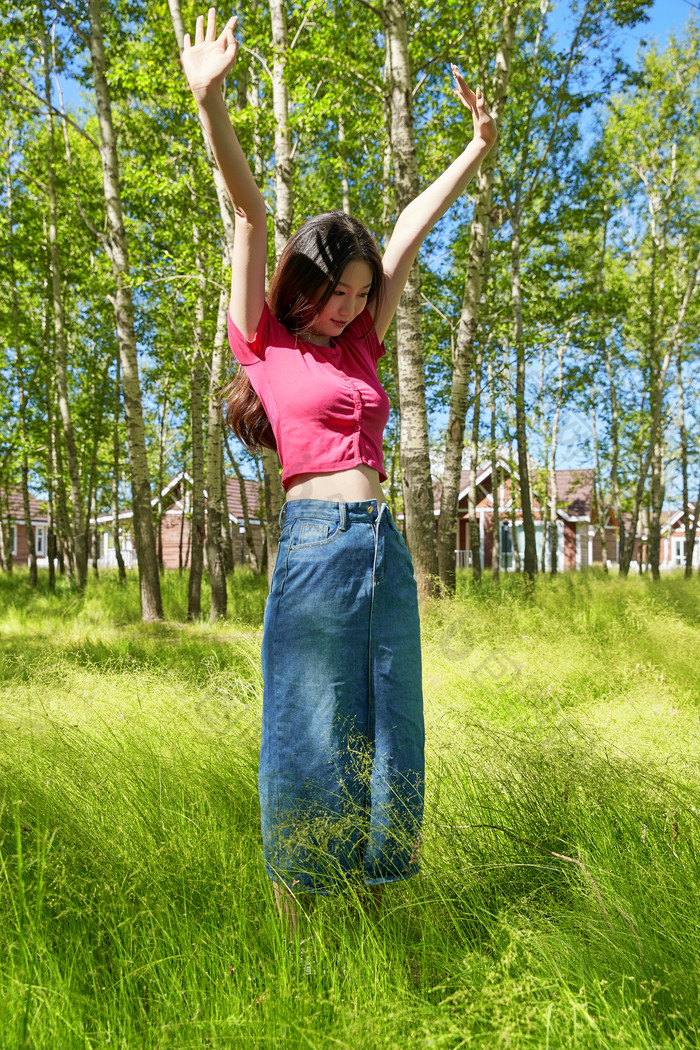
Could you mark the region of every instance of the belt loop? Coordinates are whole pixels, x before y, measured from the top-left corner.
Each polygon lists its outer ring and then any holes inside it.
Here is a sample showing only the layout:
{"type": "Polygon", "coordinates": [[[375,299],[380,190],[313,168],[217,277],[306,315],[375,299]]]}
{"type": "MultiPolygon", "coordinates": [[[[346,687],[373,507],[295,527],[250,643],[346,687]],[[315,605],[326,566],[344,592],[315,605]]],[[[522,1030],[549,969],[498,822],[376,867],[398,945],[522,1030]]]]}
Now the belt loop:
{"type": "Polygon", "coordinates": [[[340,531],[346,531],[347,527],[347,504],[341,501],[338,505],[339,510],[340,526],[340,531]]]}
{"type": "Polygon", "coordinates": [[[283,526],[284,522],[286,514],[285,515],[286,509],[286,502],[282,506],[278,519],[280,530],[283,526]]]}

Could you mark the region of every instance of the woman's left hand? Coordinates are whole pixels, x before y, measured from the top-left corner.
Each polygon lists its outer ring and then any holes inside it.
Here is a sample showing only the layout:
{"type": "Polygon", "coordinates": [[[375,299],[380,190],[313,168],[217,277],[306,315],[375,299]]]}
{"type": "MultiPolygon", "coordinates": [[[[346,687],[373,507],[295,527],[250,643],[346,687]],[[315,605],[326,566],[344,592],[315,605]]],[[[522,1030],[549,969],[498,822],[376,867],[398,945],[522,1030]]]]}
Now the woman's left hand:
{"type": "Polygon", "coordinates": [[[481,140],[488,150],[493,146],[498,137],[498,133],[495,122],[487,109],[484,96],[480,88],[475,92],[470,89],[458,68],[453,63],[451,67],[457,86],[454,90],[455,95],[470,112],[472,116],[474,131],[474,140],[481,140]]]}

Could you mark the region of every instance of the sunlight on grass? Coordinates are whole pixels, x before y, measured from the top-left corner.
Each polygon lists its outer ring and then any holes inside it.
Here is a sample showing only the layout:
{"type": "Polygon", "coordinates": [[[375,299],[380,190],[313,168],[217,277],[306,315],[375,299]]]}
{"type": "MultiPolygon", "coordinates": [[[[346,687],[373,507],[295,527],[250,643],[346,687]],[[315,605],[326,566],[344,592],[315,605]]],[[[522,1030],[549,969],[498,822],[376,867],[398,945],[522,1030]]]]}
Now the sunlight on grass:
{"type": "Polygon", "coordinates": [[[354,1050],[405,1047],[692,1047],[700,1039],[699,974],[700,625],[698,581],[605,578],[594,573],[539,581],[532,599],[513,580],[476,590],[465,577],[457,600],[433,603],[423,611],[423,640],[429,761],[422,875],[387,891],[381,916],[373,920],[358,898],[320,900],[308,930],[317,974],[299,973],[294,947],[284,943],[261,862],[257,793],[257,755],[262,692],[259,661],[264,585],[245,573],[232,581],[228,624],[184,623],[186,578],[165,576],[166,624],[140,625],[135,581],[122,590],[113,577],[92,581],[84,599],[64,590],[31,594],[23,574],[0,578],[0,764],[0,913],[5,951],[0,959],[0,1045],[11,1047],[345,1047],[354,1050]]]}

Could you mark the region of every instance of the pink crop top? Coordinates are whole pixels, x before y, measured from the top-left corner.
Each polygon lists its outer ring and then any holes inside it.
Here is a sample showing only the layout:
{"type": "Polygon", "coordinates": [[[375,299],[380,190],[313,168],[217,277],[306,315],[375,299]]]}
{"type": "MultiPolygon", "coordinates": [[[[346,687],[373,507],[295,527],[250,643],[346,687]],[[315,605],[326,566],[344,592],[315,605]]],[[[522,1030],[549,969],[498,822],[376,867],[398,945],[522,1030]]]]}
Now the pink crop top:
{"type": "Polygon", "coordinates": [[[291,478],[298,474],[333,472],[364,464],[378,470],[380,481],[387,479],[383,467],[382,438],[389,414],[389,400],[377,377],[377,361],[385,352],[384,344],[380,344],[367,308],[334,339],[331,346],[319,346],[291,333],[273,316],[266,302],[258,328],[252,341],[247,340],[228,315],[228,335],[233,354],[245,370],[252,386],[262,402],[274,433],[282,466],[282,486],[287,489],[291,478]]]}

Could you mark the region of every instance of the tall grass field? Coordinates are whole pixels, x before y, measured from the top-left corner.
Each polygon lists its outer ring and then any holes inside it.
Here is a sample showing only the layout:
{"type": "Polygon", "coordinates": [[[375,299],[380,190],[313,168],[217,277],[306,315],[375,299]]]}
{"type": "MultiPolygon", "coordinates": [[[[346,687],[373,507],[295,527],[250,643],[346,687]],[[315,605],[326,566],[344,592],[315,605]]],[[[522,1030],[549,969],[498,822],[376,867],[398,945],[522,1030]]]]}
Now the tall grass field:
{"type": "Polygon", "coordinates": [[[262,688],[259,661],[265,584],[242,571],[229,580],[229,622],[185,624],[186,578],[168,574],[163,580],[167,623],[140,625],[136,577],[123,586],[106,573],[80,597],[68,589],[29,591],[27,574],[0,577],[0,1049],[18,1048],[307,1048],[311,1050],[393,1050],[397,1048],[683,1048],[700,1046],[700,581],[670,575],[659,582],[586,573],[539,580],[530,595],[513,579],[476,589],[465,575],[456,598],[429,604],[422,616],[427,735],[426,809],[421,875],[388,888],[378,915],[360,891],[321,900],[303,924],[310,968],[279,923],[262,863],[256,782],[262,688]]]}

